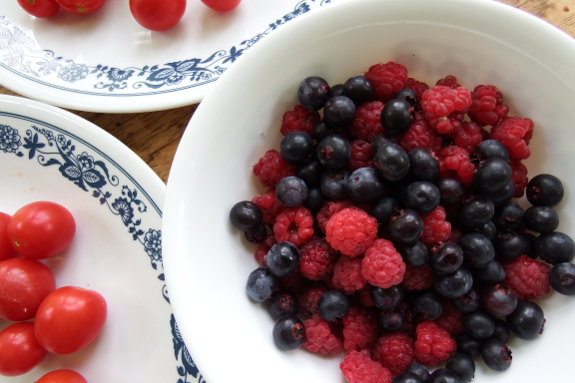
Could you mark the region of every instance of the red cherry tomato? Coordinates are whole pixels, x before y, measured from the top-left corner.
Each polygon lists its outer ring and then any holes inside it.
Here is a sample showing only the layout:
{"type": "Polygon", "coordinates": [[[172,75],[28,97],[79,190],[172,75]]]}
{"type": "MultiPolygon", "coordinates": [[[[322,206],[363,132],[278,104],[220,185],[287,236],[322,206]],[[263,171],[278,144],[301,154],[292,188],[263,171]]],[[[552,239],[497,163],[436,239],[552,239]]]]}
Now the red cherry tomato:
{"type": "Polygon", "coordinates": [[[19,209],[12,217],[7,228],[8,234],[16,251],[21,255],[25,257],[37,259],[43,259],[51,257],[61,252],[68,247],[74,237],[76,229],[75,219],[72,215],[66,208],[59,204],[47,201],[38,201],[26,205],[19,209]]]}
{"type": "Polygon", "coordinates": [[[57,3],[65,10],[71,13],[78,14],[87,14],[95,12],[101,8],[107,0],[56,0],[57,3]]]}
{"type": "Polygon", "coordinates": [[[15,257],[16,253],[15,249],[13,248],[7,232],[7,227],[11,217],[10,215],[0,212],[0,261],[10,258],[15,257]]]}
{"type": "Polygon", "coordinates": [[[40,262],[35,260],[17,257],[8,259],[0,262],[0,318],[15,321],[27,320],[34,317],[40,305],[46,296],[55,289],[55,279],[49,268],[40,262]]]}
{"type": "Polygon", "coordinates": [[[34,331],[34,323],[30,322],[19,322],[9,326],[0,332],[0,375],[9,376],[17,376],[28,372],[41,363],[48,352],[40,346],[36,339],[34,331]]]}
{"type": "Polygon", "coordinates": [[[65,369],[61,369],[59,370],[55,370],[47,373],[40,378],[34,383],[87,383],[86,379],[79,373],[73,370],[65,369]]]}
{"type": "Polygon", "coordinates": [[[131,12],[136,21],[145,28],[154,31],[164,31],[171,28],[177,24],[184,15],[186,8],[186,0],[130,0],[129,3],[131,12]]]}
{"type": "Polygon", "coordinates": [[[72,286],[66,286],[57,289],[50,293],[41,304],[36,314],[35,323],[36,336],[40,344],[47,350],[56,354],[68,354],[79,350],[89,345],[100,334],[107,316],[107,304],[102,295],[95,291],[72,286]]]}
{"type": "Polygon", "coordinates": [[[205,5],[214,10],[223,12],[232,10],[233,9],[237,7],[241,1],[242,0],[201,0],[205,5]]]}
{"type": "Polygon", "coordinates": [[[33,16],[40,18],[47,18],[53,16],[60,10],[60,6],[58,4],[55,0],[17,0],[20,6],[28,13],[33,16]]]}

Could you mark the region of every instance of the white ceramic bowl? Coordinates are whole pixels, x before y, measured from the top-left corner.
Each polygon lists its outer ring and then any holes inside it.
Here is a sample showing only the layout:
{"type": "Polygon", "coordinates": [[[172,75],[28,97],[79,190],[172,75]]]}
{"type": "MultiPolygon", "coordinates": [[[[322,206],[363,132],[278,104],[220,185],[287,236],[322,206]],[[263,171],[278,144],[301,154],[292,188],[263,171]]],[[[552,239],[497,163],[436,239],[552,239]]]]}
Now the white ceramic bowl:
{"type": "MultiPolygon", "coordinates": [[[[565,200],[558,208],[561,218],[560,230],[574,235],[575,158],[573,124],[575,120],[575,42],[571,37],[538,18],[498,2],[477,0],[356,0],[332,6],[294,21],[247,52],[221,79],[200,105],[189,124],[176,155],[169,181],[164,220],[164,259],[172,303],[183,335],[193,357],[209,383],[227,383],[235,381],[266,382],[342,382],[338,366],[341,356],[322,358],[301,350],[282,352],[273,343],[271,332],[273,322],[265,309],[249,300],[245,292],[246,277],[257,266],[253,256],[254,247],[247,244],[228,221],[229,209],[238,201],[251,198],[261,191],[250,170],[267,149],[279,147],[281,115],[297,103],[296,93],[299,82],[307,76],[322,76],[331,84],[341,83],[351,76],[364,73],[373,63],[396,61],[406,66],[411,77],[430,83],[449,74],[456,76],[464,86],[471,87],[481,84],[494,84],[501,90],[512,109],[512,115],[528,117],[534,121],[535,131],[531,147],[533,155],[526,163],[531,175],[548,172],[561,177],[567,190],[565,200]]],[[[476,382],[572,381],[570,345],[575,344],[575,300],[556,293],[541,302],[547,321],[545,333],[533,341],[510,341],[514,359],[511,368],[502,374],[489,371],[482,362],[477,361],[476,382]]]]}

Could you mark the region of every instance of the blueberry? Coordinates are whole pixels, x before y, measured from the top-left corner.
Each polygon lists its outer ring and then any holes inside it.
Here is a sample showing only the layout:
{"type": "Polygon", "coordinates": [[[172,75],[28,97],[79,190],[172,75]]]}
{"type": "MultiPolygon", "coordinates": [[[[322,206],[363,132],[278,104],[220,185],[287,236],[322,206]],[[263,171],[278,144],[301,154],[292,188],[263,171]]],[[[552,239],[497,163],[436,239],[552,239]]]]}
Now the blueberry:
{"type": "Polygon", "coordinates": [[[397,181],[405,177],[408,173],[410,165],[408,155],[402,147],[393,143],[385,143],[380,146],[374,156],[375,166],[380,169],[384,178],[390,181],[397,181]]]}
{"type": "Polygon", "coordinates": [[[458,217],[461,223],[470,227],[480,227],[484,225],[493,217],[494,211],[494,206],[492,201],[486,197],[480,196],[475,196],[465,202],[461,205],[458,217]]]}
{"type": "Polygon", "coordinates": [[[495,330],[495,323],[494,318],[487,314],[481,311],[476,311],[464,315],[462,321],[463,328],[465,333],[477,339],[486,339],[490,338],[493,334],[495,330]]]}
{"type": "Polygon", "coordinates": [[[495,207],[503,206],[504,205],[511,201],[514,196],[515,190],[515,185],[511,180],[505,187],[495,192],[491,193],[483,193],[482,195],[490,199],[493,203],[495,207]]]}
{"type": "Polygon", "coordinates": [[[567,262],[555,264],[551,269],[549,275],[549,281],[552,288],[559,293],[565,295],[575,295],[575,265],[571,263],[567,262]]]}
{"type": "Polygon", "coordinates": [[[403,327],[405,319],[402,311],[396,308],[392,310],[380,311],[378,317],[378,324],[382,330],[389,333],[394,332],[400,331],[403,327]]]}
{"type": "Polygon", "coordinates": [[[440,202],[442,206],[454,205],[463,202],[465,192],[463,184],[459,180],[452,178],[441,178],[436,181],[435,185],[437,186],[440,193],[440,202]]]}
{"type": "Polygon", "coordinates": [[[415,374],[425,381],[428,379],[429,375],[429,371],[427,367],[420,363],[416,362],[412,362],[407,368],[407,372],[411,372],[411,373],[415,374]]]}
{"type": "Polygon", "coordinates": [[[466,267],[462,267],[449,274],[437,275],[434,281],[434,285],[435,289],[441,296],[452,299],[464,295],[472,288],[473,282],[473,278],[471,273],[466,267]]]}
{"type": "Polygon", "coordinates": [[[377,153],[378,150],[381,145],[388,143],[397,143],[395,139],[392,137],[386,134],[380,134],[376,136],[375,136],[371,142],[372,149],[373,153],[377,153]]]}
{"type": "Polygon", "coordinates": [[[318,302],[318,312],[320,316],[324,319],[329,322],[336,322],[340,320],[349,312],[350,306],[350,302],[348,297],[343,293],[338,290],[329,290],[321,296],[318,302]]]}
{"type": "Polygon", "coordinates": [[[492,139],[484,140],[476,147],[476,154],[479,160],[482,161],[491,158],[498,158],[503,160],[508,161],[509,157],[508,151],[505,147],[500,141],[492,139]]]}
{"type": "Polygon", "coordinates": [[[346,183],[346,189],[347,195],[351,198],[353,202],[359,205],[370,205],[378,201],[382,197],[384,189],[383,181],[379,173],[376,169],[369,167],[363,167],[357,169],[351,173],[346,183]]]}
{"type": "Polygon", "coordinates": [[[300,252],[298,247],[291,242],[287,241],[281,241],[276,243],[271,247],[266,256],[266,265],[272,273],[279,277],[284,277],[289,275],[298,269],[300,261],[300,252]]]}
{"type": "Polygon", "coordinates": [[[251,243],[256,244],[263,242],[267,237],[267,229],[265,225],[264,224],[260,224],[255,230],[249,231],[244,232],[244,235],[247,241],[251,243]]]}
{"type": "Polygon", "coordinates": [[[391,383],[425,383],[426,381],[417,375],[411,372],[405,372],[395,376],[392,380],[391,383]]]}
{"type": "Polygon", "coordinates": [[[308,195],[308,188],[305,182],[301,178],[294,176],[288,176],[281,179],[276,186],[276,197],[285,207],[297,207],[303,205],[308,195]]]}
{"type": "Polygon", "coordinates": [[[455,308],[464,313],[470,313],[475,311],[479,308],[480,304],[480,296],[475,288],[471,288],[469,291],[455,298],[451,299],[451,303],[455,308]]]}
{"type": "Polygon", "coordinates": [[[347,180],[350,175],[349,171],[343,169],[339,170],[328,170],[323,173],[320,178],[320,188],[323,194],[329,199],[337,201],[342,200],[348,198],[347,189],[347,180]]]}
{"type": "Polygon", "coordinates": [[[404,291],[401,285],[395,285],[387,289],[375,286],[370,287],[370,295],[375,307],[380,310],[384,311],[388,311],[398,307],[400,303],[402,303],[404,296],[404,291]]]}
{"type": "Polygon", "coordinates": [[[481,351],[481,355],[484,362],[490,369],[497,371],[505,371],[510,367],[512,360],[511,352],[508,347],[504,343],[497,339],[488,339],[483,345],[481,351]]]}
{"type": "Polygon", "coordinates": [[[233,226],[242,231],[252,231],[257,230],[262,223],[263,219],[263,213],[259,207],[254,203],[250,201],[240,201],[231,208],[229,216],[233,226]]]}
{"type": "Polygon", "coordinates": [[[509,329],[515,336],[521,339],[528,340],[534,339],[543,332],[545,320],[543,311],[539,305],[531,301],[519,300],[514,311],[506,317],[506,322],[509,329]]]}
{"type": "Polygon", "coordinates": [[[500,284],[489,285],[484,288],[481,293],[483,306],[488,313],[494,316],[505,316],[511,314],[515,309],[517,305],[517,298],[515,294],[506,283],[498,283],[500,284]]]}
{"type": "Polygon", "coordinates": [[[483,268],[494,259],[495,251],[493,244],[485,235],[477,232],[470,232],[463,235],[458,243],[463,253],[466,264],[473,268],[483,268]]]}
{"type": "Polygon", "coordinates": [[[415,243],[409,244],[396,244],[395,246],[397,251],[400,253],[405,264],[411,267],[419,267],[423,266],[428,263],[429,259],[429,249],[425,244],[420,241],[416,241],[415,243]]]}
{"type": "Polygon", "coordinates": [[[496,260],[493,260],[484,267],[479,269],[474,270],[474,279],[478,282],[484,284],[494,284],[499,283],[503,281],[505,277],[505,272],[500,262],[496,260]]]}
{"type": "Polygon", "coordinates": [[[303,206],[307,208],[311,212],[315,215],[316,213],[320,211],[323,205],[326,200],[326,198],[322,191],[320,187],[315,186],[308,189],[308,194],[303,206]]]}
{"type": "Polygon", "coordinates": [[[314,186],[319,186],[321,174],[325,171],[325,169],[318,160],[311,160],[297,167],[296,176],[304,180],[308,188],[314,186]]]}
{"type": "Polygon", "coordinates": [[[366,77],[362,76],[355,76],[348,79],[343,85],[343,95],[348,97],[357,104],[360,104],[367,101],[372,97],[374,90],[373,84],[366,77]]]}
{"type": "Polygon", "coordinates": [[[495,224],[498,230],[502,230],[519,231],[523,228],[524,224],[524,214],[525,212],[523,208],[515,202],[511,201],[499,207],[495,210],[493,215],[492,220],[495,224]]]}
{"type": "Polygon", "coordinates": [[[459,376],[452,371],[448,369],[444,368],[438,368],[431,373],[426,383],[463,383],[459,376]]]}
{"type": "Polygon", "coordinates": [[[428,291],[414,297],[411,302],[411,306],[412,310],[417,317],[422,320],[434,320],[438,318],[442,311],[442,303],[440,298],[437,294],[432,291],[428,291]]]}
{"type": "Polygon", "coordinates": [[[525,240],[526,247],[525,254],[527,256],[530,258],[535,259],[537,258],[534,253],[534,245],[536,237],[534,234],[528,232],[524,232],[520,234],[522,235],[522,236],[525,240]]]}
{"type": "Polygon", "coordinates": [[[391,217],[400,207],[399,203],[394,198],[388,197],[383,197],[378,201],[373,204],[370,210],[370,215],[376,218],[379,224],[385,226],[388,224],[391,217]]]}
{"type": "Polygon", "coordinates": [[[280,152],[283,158],[287,163],[299,165],[304,163],[312,155],[314,148],[312,137],[304,132],[289,132],[282,140],[280,144],[280,152]]]}
{"type": "Polygon", "coordinates": [[[396,93],[394,98],[407,101],[412,107],[416,105],[417,101],[417,95],[415,91],[411,89],[407,88],[404,88],[396,93]]]}
{"type": "Polygon", "coordinates": [[[495,328],[494,333],[493,333],[491,338],[493,339],[497,339],[505,343],[507,342],[510,336],[510,332],[505,321],[501,319],[497,318],[494,319],[495,323],[495,328]]]}
{"type": "Polygon", "coordinates": [[[440,193],[438,188],[434,184],[427,181],[413,181],[407,187],[404,202],[406,207],[416,211],[421,215],[426,215],[432,212],[440,203],[440,193]]]}
{"type": "Polygon", "coordinates": [[[341,169],[345,167],[350,157],[351,153],[350,145],[348,140],[341,136],[336,134],[333,134],[326,137],[319,142],[317,146],[317,155],[318,159],[322,165],[329,169],[341,169]]]}
{"type": "Polygon", "coordinates": [[[380,117],[380,121],[386,132],[391,135],[399,135],[405,133],[411,127],[412,123],[415,119],[415,115],[413,107],[406,99],[393,99],[387,102],[382,110],[380,117]]]}
{"type": "Polygon", "coordinates": [[[271,298],[269,304],[268,309],[273,319],[276,320],[280,317],[286,315],[296,315],[299,310],[299,303],[296,295],[292,293],[283,291],[274,293],[271,298]]]}
{"type": "Polygon", "coordinates": [[[299,103],[306,109],[312,111],[317,111],[324,107],[325,104],[331,96],[330,87],[326,80],[320,77],[312,76],[313,77],[308,77],[301,81],[297,92],[299,103]]]}
{"type": "Polygon", "coordinates": [[[467,355],[472,358],[475,358],[481,355],[481,351],[485,340],[477,339],[464,333],[458,336],[456,340],[457,344],[457,348],[458,352],[463,353],[467,355]]]}
{"type": "Polygon", "coordinates": [[[311,137],[317,142],[319,142],[324,138],[332,134],[334,134],[334,130],[325,120],[321,120],[315,124],[313,128],[311,133],[311,137]]]}
{"type": "Polygon", "coordinates": [[[412,149],[408,153],[408,157],[410,164],[409,175],[413,177],[414,179],[419,180],[432,182],[436,180],[439,172],[439,164],[436,157],[430,149],[421,147],[412,149]]]}
{"type": "Polygon", "coordinates": [[[482,226],[474,228],[475,231],[484,235],[492,242],[494,242],[498,231],[494,223],[491,220],[482,226]]]}
{"type": "Polygon", "coordinates": [[[523,219],[526,228],[537,233],[549,233],[557,229],[559,225],[559,217],[556,211],[552,208],[548,206],[532,206],[526,210],[523,219]]]}
{"type": "Polygon", "coordinates": [[[402,244],[408,244],[415,243],[420,238],[424,228],[423,221],[420,215],[416,212],[410,209],[399,209],[390,219],[387,228],[388,236],[392,242],[402,244]]]}
{"type": "Polygon", "coordinates": [[[284,315],[276,320],[273,329],[273,335],[274,341],[278,348],[285,351],[294,350],[300,347],[303,343],[305,339],[305,328],[301,319],[294,315],[284,315]]]}
{"type": "Polygon", "coordinates": [[[350,98],[343,96],[336,96],[329,99],[325,104],[323,112],[324,112],[324,118],[328,124],[336,128],[350,125],[353,121],[356,108],[354,102],[350,98]]]}
{"type": "Polygon", "coordinates": [[[569,262],[575,257],[575,244],[571,237],[564,233],[556,231],[549,233],[540,235],[535,239],[533,251],[535,256],[540,258],[544,261],[553,265],[558,263],[569,262]]]}
{"type": "Polygon", "coordinates": [[[453,372],[460,378],[462,382],[469,382],[474,377],[475,371],[475,364],[473,360],[469,355],[462,353],[457,353],[453,355],[446,361],[445,368],[453,372]]]}
{"type": "Polygon", "coordinates": [[[494,245],[496,251],[499,256],[503,258],[514,258],[525,253],[527,246],[526,239],[520,234],[512,231],[504,230],[499,232],[495,240],[494,245]]]}
{"type": "Polygon", "coordinates": [[[450,274],[457,270],[463,264],[464,257],[462,249],[456,244],[452,242],[444,242],[439,245],[431,248],[429,260],[429,265],[436,274],[450,274]]]}
{"type": "Polygon", "coordinates": [[[260,303],[269,300],[278,289],[278,277],[271,272],[268,267],[259,267],[250,273],[247,280],[246,291],[249,298],[256,302],[260,303]]]}
{"type": "Polygon", "coordinates": [[[512,171],[511,167],[507,161],[497,158],[489,158],[479,163],[479,164],[474,173],[472,183],[475,190],[479,193],[494,193],[504,188],[511,180],[512,171]]]}
{"type": "Polygon", "coordinates": [[[333,86],[331,88],[331,97],[343,96],[344,84],[337,84],[333,86]]]}
{"type": "Polygon", "coordinates": [[[548,174],[539,174],[531,179],[528,183],[525,191],[528,201],[535,206],[541,206],[541,205],[553,207],[560,203],[564,195],[564,189],[560,180],[555,176],[548,174]]]}

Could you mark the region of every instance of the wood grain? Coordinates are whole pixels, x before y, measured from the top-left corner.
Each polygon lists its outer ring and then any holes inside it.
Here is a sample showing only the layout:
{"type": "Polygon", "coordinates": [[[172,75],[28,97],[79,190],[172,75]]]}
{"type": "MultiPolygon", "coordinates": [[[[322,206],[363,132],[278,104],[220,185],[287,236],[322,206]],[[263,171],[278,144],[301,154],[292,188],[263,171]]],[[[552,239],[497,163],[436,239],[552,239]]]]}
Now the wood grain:
{"type": "MultiPolygon", "coordinates": [[[[168,179],[170,167],[179,142],[187,124],[198,105],[192,105],[166,111],[131,114],[109,114],[71,111],[107,131],[113,135],[139,155],[159,176],[165,183],[168,179]]],[[[558,27],[571,36],[575,38],[575,2],[571,0],[498,0],[502,2],[532,14],[558,27]]],[[[12,91],[0,86],[0,94],[18,95],[12,91]]]]}

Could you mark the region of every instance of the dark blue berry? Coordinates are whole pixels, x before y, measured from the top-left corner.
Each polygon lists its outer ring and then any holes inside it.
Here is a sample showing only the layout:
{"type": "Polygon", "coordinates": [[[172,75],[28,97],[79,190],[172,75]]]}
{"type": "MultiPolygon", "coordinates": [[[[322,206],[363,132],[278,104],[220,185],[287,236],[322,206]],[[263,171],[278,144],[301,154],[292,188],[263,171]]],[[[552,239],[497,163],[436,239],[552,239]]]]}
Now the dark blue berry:
{"type": "Polygon", "coordinates": [[[277,199],[286,207],[297,207],[303,205],[308,195],[308,188],[305,182],[301,178],[294,176],[288,176],[281,179],[278,183],[275,190],[277,199]]]}
{"type": "Polygon", "coordinates": [[[505,278],[505,272],[500,262],[496,260],[493,260],[484,267],[479,269],[474,269],[474,279],[478,282],[485,284],[494,284],[502,282],[505,278]]]}
{"type": "Polygon", "coordinates": [[[263,213],[259,207],[254,203],[250,201],[240,201],[231,208],[229,217],[233,226],[242,231],[252,231],[257,230],[262,223],[263,219],[263,213]]]}
{"type": "Polygon", "coordinates": [[[520,339],[529,340],[533,339],[543,332],[545,320],[543,311],[539,305],[534,302],[525,300],[519,300],[514,311],[506,317],[507,326],[511,332],[520,339]]]}
{"type": "Polygon", "coordinates": [[[279,282],[278,277],[274,274],[266,267],[259,267],[249,274],[246,286],[246,291],[249,298],[258,303],[264,302],[270,299],[274,292],[278,291],[279,282]]]}
{"type": "Polygon", "coordinates": [[[448,369],[444,368],[438,368],[431,373],[426,383],[463,383],[459,376],[452,371],[448,369]]]}
{"type": "Polygon", "coordinates": [[[388,311],[398,307],[400,303],[402,303],[404,296],[404,291],[401,285],[397,285],[387,288],[383,288],[375,286],[372,286],[370,290],[370,295],[375,307],[380,310],[384,311],[388,311]]]}
{"type": "Polygon", "coordinates": [[[294,350],[300,347],[303,343],[305,339],[305,328],[301,319],[294,315],[284,315],[276,320],[273,329],[273,335],[274,341],[277,347],[285,351],[294,350]]]}
{"type": "Polygon", "coordinates": [[[481,351],[485,340],[477,339],[464,333],[458,336],[456,340],[457,344],[457,348],[458,352],[464,353],[473,359],[481,355],[481,351]]]}
{"type": "Polygon", "coordinates": [[[311,160],[297,167],[296,176],[304,180],[304,181],[309,188],[313,186],[319,186],[321,174],[325,171],[325,169],[318,160],[311,160]]]}
{"type": "Polygon", "coordinates": [[[415,91],[411,89],[407,88],[404,88],[396,93],[394,98],[407,101],[412,107],[416,105],[417,101],[417,95],[415,91]]]}
{"type": "Polygon", "coordinates": [[[491,337],[495,329],[495,323],[494,318],[487,314],[482,311],[477,311],[463,315],[462,322],[463,328],[465,333],[477,339],[487,339],[491,337]]]}
{"type": "Polygon", "coordinates": [[[337,84],[333,86],[331,88],[331,97],[343,96],[344,84],[337,84]]]}
{"type": "Polygon", "coordinates": [[[525,226],[528,229],[535,232],[544,234],[549,233],[557,229],[559,225],[559,217],[556,211],[552,208],[548,206],[532,206],[526,210],[523,218],[525,226]]]}
{"type": "Polygon", "coordinates": [[[495,328],[494,333],[493,333],[491,338],[500,340],[505,344],[508,340],[510,336],[510,332],[505,321],[501,319],[497,318],[494,319],[495,323],[495,328]]]}
{"type": "Polygon", "coordinates": [[[564,195],[564,188],[561,181],[555,176],[548,174],[539,174],[531,179],[528,183],[525,192],[527,198],[530,203],[535,206],[546,206],[553,207],[560,203],[564,195]]]}
{"type": "Polygon", "coordinates": [[[480,162],[474,173],[472,183],[475,190],[479,193],[494,193],[504,188],[511,180],[512,172],[511,167],[507,161],[497,158],[490,158],[481,162],[480,162]]]}
{"type": "Polygon", "coordinates": [[[317,111],[324,107],[325,104],[331,96],[330,87],[328,83],[323,78],[314,76],[303,79],[301,82],[298,89],[298,99],[300,104],[306,109],[312,111],[317,111]]]}
{"type": "Polygon", "coordinates": [[[326,198],[322,191],[320,187],[315,186],[308,189],[308,193],[307,198],[304,203],[303,206],[307,208],[313,214],[317,213],[321,209],[323,205],[326,200],[326,198]]]}
{"type": "Polygon", "coordinates": [[[458,243],[463,252],[465,263],[472,268],[483,268],[495,258],[495,250],[491,241],[483,234],[476,232],[470,232],[463,235],[458,243]]]}
{"type": "Polygon", "coordinates": [[[473,227],[481,227],[487,223],[493,217],[494,211],[494,206],[492,201],[486,197],[480,196],[475,196],[465,202],[461,205],[458,217],[460,222],[466,226],[473,227]]]}
{"type": "Polygon", "coordinates": [[[470,313],[476,311],[479,307],[481,303],[479,294],[475,288],[471,288],[468,292],[452,299],[451,300],[452,305],[461,312],[466,313],[470,313]]]}
{"type": "Polygon", "coordinates": [[[415,243],[409,244],[396,244],[395,246],[397,251],[400,253],[405,264],[411,267],[419,267],[423,266],[428,263],[429,259],[429,249],[425,244],[420,241],[416,241],[415,243]]]}
{"type": "Polygon", "coordinates": [[[462,249],[456,244],[452,242],[444,242],[437,246],[432,247],[430,251],[429,264],[430,268],[437,274],[449,274],[459,269],[463,262],[464,258],[462,249]]]}
{"type": "Polygon", "coordinates": [[[406,193],[404,197],[404,202],[406,207],[416,211],[421,215],[426,215],[432,212],[440,204],[440,193],[438,188],[434,184],[427,181],[414,181],[407,186],[406,193]]]}
{"type": "Polygon", "coordinates": [[[367,101],[372,97],[374,90],[373,84],[366,77],[362,76],[355,76],[348,79],[343,85],[343,95],[350,98],[353,102],[359,105],[367,101]]]}
{"type": "Polygon", "coordinates": [[[514,196],[515,190],[515,185],[511,180],[505,187],[495,192],[491,193],[483,193],[483,197],[484,196],[490,199],[493,203],[495,207],[503,206],[504,205],[511,201],[514,196]]]}
{"type": "Polygon", "coordinates": [[[390,136],[386,134],[380,134],[376,136],[375,136],[371,142],[372,149],[373,153],[377,153],[378,150],[381,145],[388,143],[396,143],[396,141],[390,136]]]}
{"type": "Polygon", "coordinates": [[[407,372],[410,372],[415,374],[425,381],[428,379],[429,375],[429,371],[427,367],[420,363],[416,362],[412,362],[407,368],[407,372]]]}
{"type": "Polygon", "coordinates": [[[243,232],[247,241],[251,243],[256,244],[263,242],[267,237],[267,229],[265,225],[264,224],[260,224],[255,230],[243,232]]]}
{"type": "Polygon", "coordinates": [[[400,207],[399,203],[394,198],[388,197],[384,197],[371,206],[370,215],[376,218],[379,224],[385,226],[388,224],[391,217],[400,207]]]}
{"type": "Polygon", "coordinates": [[[462,353],[457,353],[453,355],[446,361],[445,368],[453,372],[460,378],[462,382],[469,382],[474,377],[475,371],[475,364],[473,360],[469,355],[462,353]]]}
{"type": "Polygon", "coordinates": [[[350,98],[343,96],[336,96],[329,99],[325,104],[323,112],[324,112],[324,118],[328,124],[336,128],[350,125],[353,121],[356,108],[354,102],[350,98]]]}
{"type": "Polygon", "coordinates": [[[439,178],[435,183],[440,193],[440,203],[444,206],[455,205],[463,202],[465,192],[463,184],[459,180],[452,178],[439,178]]]}
{"type": "Polygon", "coordinates": [[[402,244],[409,244],[417,242],[421,236],[424,227],[422,218],[418,213],[410,209],[401,209],[392,215],[387,226],[387,232],[389,237],[392,242],[402,244]]]}
{"type": "Polygon", "coordinates": [[[402,311],[396,308],[392,310],[380,311],[378,317],[378,323],[381,329],[386,332],[390,333],[400,331],[403,327],[405,319],[402,311]]]}
{"type": "Polygon", "coordinates": [[[321,296],[318,302],[318,312],[320,316],[327,321],[332,322],[336,322],[342,319],[349,311],[350,307],[350,303],[349,299],[345,294],[338,290],[329,290],[321,296]]]}
{"type": "Polygon", "coordinates": [[[287,241],[281,241],[276,243],[271,247],[266,256],[266,265],[272,273],[279,277],[284,277],[289,275],[298,269],[300,261],[300,252],[298,247],[291,242],[287,241]]]}
{"type": "Polygon", "coordinates": [[[269,303],[268,309],[273,319],[276,320],[280,317],[286,315],[296,315],[299,310],[299,303],[296,295],[292,293],[283,291],[281,292],[277,292],[274,294],[272,296],[269,303]]]}
{"type": "Polygon", "coordinates": [[[525,240],[526,247],[525,254],[527,256],[530,258],[535,259],[536,257],[534,254],[534,245],[536,237],[533,233],[525,232],[521,233],[521,234],[525,240]]]}
{"type": "Polygon", "coordinates": [[[310,135],[304,132],[290,132],[282,140],[280,144],[280,152],[283,158],[287,163],[299,165],[304,163],[313,154],[314,148],[313,141],[310,135]]]}
{"type": "Polygon", "coordinates": [[[411,302],[411,307],[414,314],[421,320],[434,320],[438,318],[442,311],[442,305],[441,298],[437,294],[432,291],[427,291],[414,297],[411,302]]]}
{"type": "Polygon", "coordinates": [[[380,146],[374,156],[375,166],[381,171],[384,178],[390,181],[397,181],[405,177],[408,173],[410,164],[409,163],[408,155],[402,147],[393,143],[385,143],[380,146]]]}
{"type": "Polygon", "coordinates": [[[497,229],[494,223],[490,220],[484,225],[473,229],[475,230],[475,231],[484,235],[492,242],[494,242],[496,238],[498,230],[497,229]]]}
{"type": "Polygon", "coordinates": [[[347,180],[346,187],[347,194],[355,204],[362,205],[370,205],[378,201],[382,197],[384,190],[384,185],[380,174],[376,169],[369,167],[361,167],[352,172],[347,180]]]}
{"type": "Polygon", "coordinates": [[[408,153],[408,157],[410,164],[409,175],[418,180],[433,182],[436,180],[439,172],[439,163],[431,150],[427,148],[420,147],[412,149],[408,153]]]}
{"type": "Polygon", "coordinates": [[[412,372],[406,372],[399,374],[392,379],[391,383],[426,383],[426,381],[417,375],[412,372]]]}
{"type": "Polygon", "coordinates": [[[329,199],[337,201],[342,200],[348,198],[347,189],[347,180],[350,175],[349,171],[343,169],[339,170],[328,170],[323,173],[320,178],[320,188],[323,194],[329,199]]]}
{"type": "Polygon", "coordinates": [[[525,212],[523,208],[515,202],[511,201],[497,208],[494,212],[492,219],[494,223],[498,230],[502,230],[519,231],[523,228],[524,224],[524,214],[525,212]]]}
{"type": "Polygon", "coordinates": [[[494,245],[496,251],[499,256],[503,258],[514,258],[525,253],[527,245],[526,241],[522,235],[512,231],[504,230],[499,232],[495,240],[494,245]]]}
{"type": "Polygon", "coordinates": [[[487,139],[489,140],[484,140],[477,146],[475,151],[477,156],[480,161],[486,160],[490,158],[498,158],[506,161],[510,158],[507,150],[503,144],[499,140],[487,139]]]}
{"type": "Polygon", "coordinates": [[[551,269],[549,275],[549,281],[552,288],[559,293],[565,295],[575,295],[575,265],[571,263],[567,262],[555,264],[551,269]]]}
{"type": "Polygon", "coordinates": [[[334,133],[334,129],[324,120],[320,120],[319,122],[315,124],[312,130],[311,135],[313,139],[317,142],[319,142],[324,138],[334,133]]]}
{"type": "Polygon", "coordinates": [[[449,274],[437,275],[434,281],[435,290],[442,296],[451,299],[456,298],[465,294],[473,287],[473,278],[471,273],[466,267],[462,267],[449,274]]]}
{"type": "Polygon", "coordinates": [[[333,134],[326,137],[319,142],[317,146],[317,157],[322,165],[329,169],[341,169],[345,167],[350,157],[351,153],[350,144],[348,140],[341,136],[336,134],[333,134]]]}
{"type": "Polygon", "coordinates": [[[535,256],[546,262],[554,265],[560,263],[572,261],[575,256],[575,244],[570,236],[561,232],[555,231],[550,233],[540,235],[535,239],[533,251],[535,256]]]}
{"type": "Polygon", "coordinates": [[[515,294],[506,283],[498,283],[500,284],[489,285],[483,288],[481,293],[483,306],[488,313],[494,316],[505,316],[510,314],[515,310],[517,303],[517,298],[515,294]]]}
{"type": "Polygon", "coordinates": [[[405,133],[411,127],[412,123],[415,119],[414,107],[405,99],[393,99],[386,103],[381,113],[380,118],[381,123],[387,133],[391,135],[399,135],[405,133]]]}

